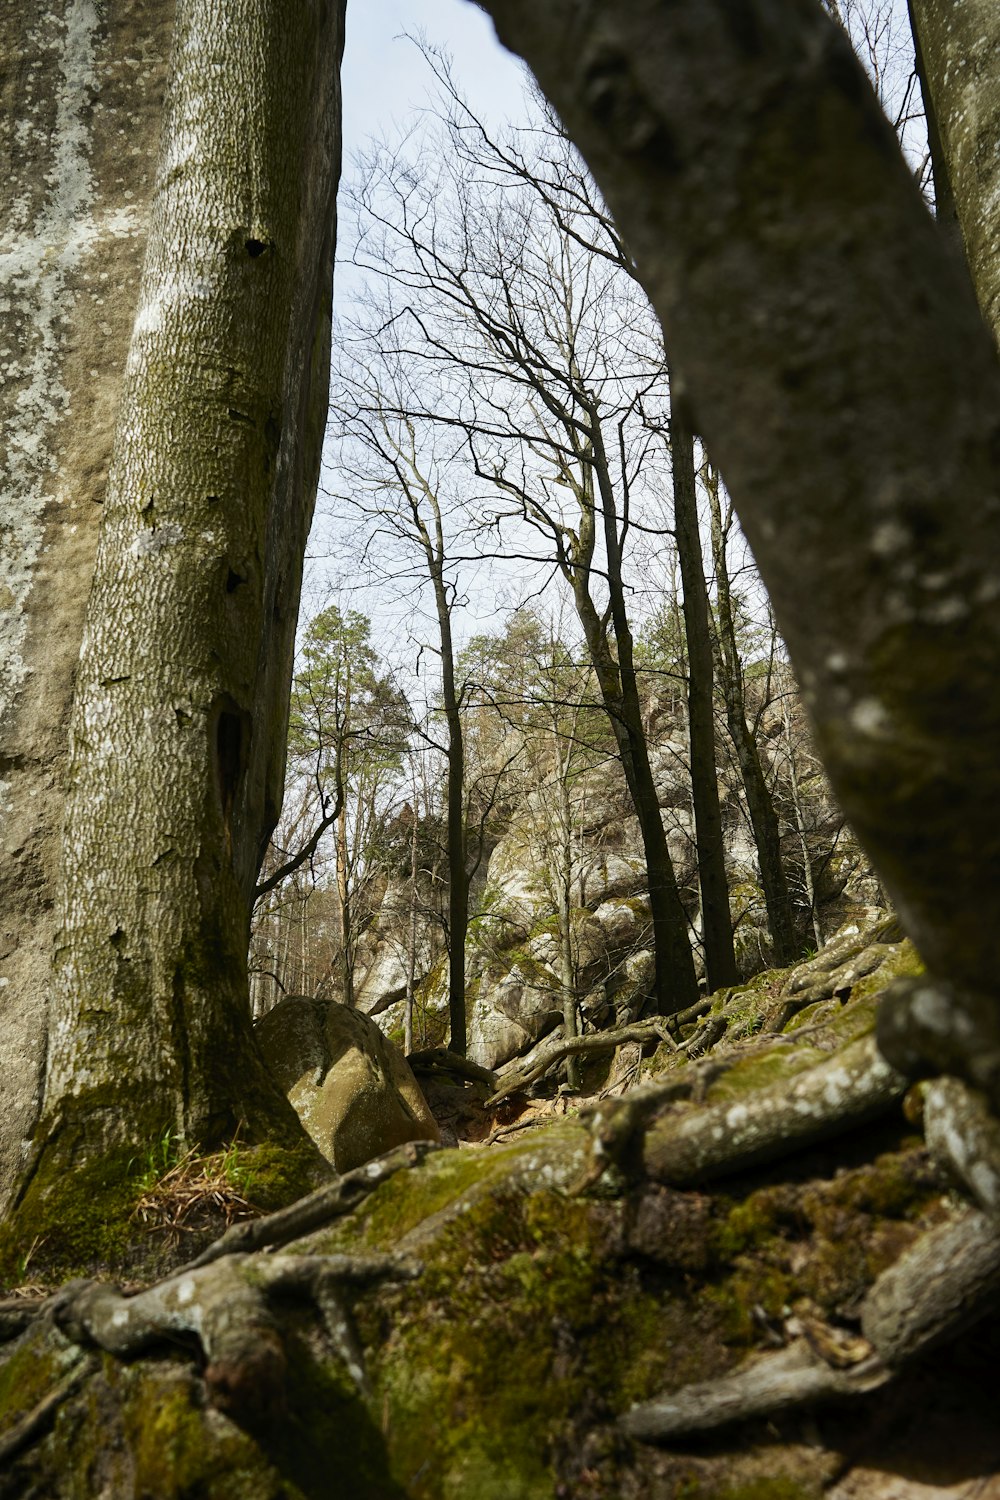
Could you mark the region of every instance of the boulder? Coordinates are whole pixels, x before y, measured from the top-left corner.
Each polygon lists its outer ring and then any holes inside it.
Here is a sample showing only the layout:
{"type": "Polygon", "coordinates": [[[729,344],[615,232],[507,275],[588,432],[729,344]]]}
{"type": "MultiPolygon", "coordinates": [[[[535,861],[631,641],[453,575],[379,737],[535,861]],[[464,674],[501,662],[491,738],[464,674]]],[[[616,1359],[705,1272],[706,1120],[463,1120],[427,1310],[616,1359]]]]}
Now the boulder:
{"type": "Polygon", "coordinates": [[[286,997],[256,1024],[256,1036],[266,1061],[286,1093],[310,1136],[339,1173],[346,1172],[410,1140],[440,1140],[439,1130],[405,1057],[371,1019],[334,1001],[322,1001],[303,996],[286,997]]]}

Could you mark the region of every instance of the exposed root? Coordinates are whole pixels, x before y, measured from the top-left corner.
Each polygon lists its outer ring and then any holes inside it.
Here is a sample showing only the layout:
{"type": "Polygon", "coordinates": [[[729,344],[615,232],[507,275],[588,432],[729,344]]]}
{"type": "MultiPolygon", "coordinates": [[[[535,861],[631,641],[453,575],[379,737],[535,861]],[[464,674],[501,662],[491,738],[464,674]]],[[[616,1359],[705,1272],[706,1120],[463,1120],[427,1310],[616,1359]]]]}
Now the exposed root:
{"type": "Polygon", "coordinates": [[[81,1360],[67,1376],[41,1399],[22,1419],[0,1436],[0,1464],[7,1462],[38,1438],[51,1426],[61,1405],[78,1390],[95,1369],[95,1361],[88,1357],[81,1360]]]}
{"type": "Polygon", "coordinates": [[[883,1061],[872,1038],[867,1036],[823,1063],[773,1088],[755,1092],[744,1102],[732,1102],[691,1111],[673,1112],[670,1108],[693,1089],[687,1080],[636,1090],[624,1099],[604,1102],[589,1114],[594,1170],[586,1182],[594,1181],[612,1162],[624,1164],[631,1151],[638,1158],[633,1165],[651,1179],[676,1187],[695,1186],[744,1168],[774,1160],[789,1152],[847,1131],[888,1111],[906,1092],[908,1081],[883,1061]]]}
{"type": "Polygon", "coordinates": [[[883,997],[877,1020],[878,1043],[883,1054],[895,1067],[913,1079],[943,1075],[959,1077],[986,1095],[993,1110],[1000,1115],[1000,1010],[993,995],[980,995],[959,989],[944,981],[925,976],[913,979],[903,977],[890,986],[883,997]]]}
{"type": "Polygon", "coordinates": [[[648,1442],[666,1442],[752,1418],[775,1415],[785,1410],[872,1391],[890,1379],[890,1372],[874,1354],[852,1367],[838,1368],[827,1363],[804,1337],[777,1352],[765,1355],[718,1380],[690,1385],[673,1394],[632,1408],[621,1420],[622,1429],[631,1437],[648,1442]]]}
{"type": "Polygon", "coordinates": [[[560,1040],[537,1056],[526,1066],[515,1066],[501,1075],[498,1088],[485,1102],[485,1108],[493,1108],[513,1093],[520,1091],[539,1079],[560,1062],[571,1056],[594,1055],[614,1050],[619,1046],[630,1043],[648,1044],[661,1041],[675,1051],[677,1046],[670,1031],[667,1017],[655,1017],[627,1027],[560,1040]]]}
{"type": "Polygon", "coordinates": [[[620,1421],[627,1434],[643,1441],[666,1442],[740,1421],[869,1392],[887,1383],[901,1366],[970,1326],[1000,1301],[1000,1228],[972,1208],[958,1218],[928,1232],[873,1283],[861,1306],[862,1338],[846,1342],[830,1329],[831,1338],[802,1337],[777,1352],[763,1355],[717,1381],[696,1384],[632,1409],[620,1421]]]}
{"type": "Polygon", "coordinates": [[[359,1388],[368,1390],[361,1349],[343,1295],[344,1289],[387,1280],[405,1281],[419,1274],[420,1266],[389,1256],[261,1256],[231,1255],[197,1269],[184,1271],[129,1297],[112,1286],[92,1282],[65,1289],[52,1317],[63,1333],[81,1346],[94,1345],[121,1358],[133,1357],[162,1342],[196,1341],[206,1361],[205,1378],[213,1404],[244,1423],[264,1421],[283,1407],[286,1360],[280,1326],[273,1304],[275,1297],[293,1295],[310,1299],[319,1311],[334,1346],[359,1388]]]}
{"type": "Polygon", "coordinates": [[[970,1208],[958,1218],[927,1232],[876,1280],[862,1304],[861,1323],[864,1336],[871,1342],[887,1365],[895,1367],[936,1345],[946,1342],[982,1317],[1000,1299],[1000,1228],[978,1210],[970,1208]]]}
{"type": "Polygon", "coordinates": [[[933,1155],[956,1176],[982,1211],[995,1220],[1000,1219],[1000,1122],[990,1109],[985,1096],[954,1078],[938,1078],[924,1087],[923,1120],[927,1144],[933,1155]]]}
{"type": "Polygon", "coordinates": [[[43,1296],[25,1296],[0,1299],[0,1343],[9,1341],[24,1331],[49,1304],[50,1298],[43,1296]]]}
{"type": "Polygon", "coordinates": [[[184,1268],[188,1271],[195,1270],[226,1256],[281,1246],[323,1227],[335,1218],[349,1214],[366,1197],[397,1172],[418,1165],[429,1153],[442,1148],[435,1141],[408,1142],[383,1156],[347,1173],[287,1207],[263,1217],[234,1224],[224,1234],[184,1268]]]}

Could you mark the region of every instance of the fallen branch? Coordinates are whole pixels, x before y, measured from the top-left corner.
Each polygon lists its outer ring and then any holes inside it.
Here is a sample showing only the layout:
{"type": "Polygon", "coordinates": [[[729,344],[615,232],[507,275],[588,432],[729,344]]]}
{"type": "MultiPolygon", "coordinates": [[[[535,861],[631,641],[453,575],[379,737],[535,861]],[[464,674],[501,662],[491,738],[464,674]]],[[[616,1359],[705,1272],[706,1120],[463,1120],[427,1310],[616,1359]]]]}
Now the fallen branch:
{"type": "Polygon", "coordinates": [[[485,1102],[485,1108],[492,1108],[515,1092],[522,1090],[541,1078],[555,1065],[570,1056],[595,1055],[614,1050],[619,1046],[629,1043],[649,1044],[660,1041],[665,1042],[672,1050],[677,1050],[677,1045],[670,1033],[667,1018],[656,1017],[640,1023],[610,1031],[589,1034],[562,1040],[538,1056],[528,1067],[519,1069],[515,1066],[501,1078],[500,1086],[485,1102]]]}
{"type": "Polygon", "coordinates": [[[435,1073],[442,1072],[456,1074],[471,1081],[486,1084],[491,1090],[496,1088],[498,1080],[496,1073],[446,1048],[441,1047],[423,1050],[407,1054],[407,1061],[414,1072],[427,1073],[435,1073]]]}

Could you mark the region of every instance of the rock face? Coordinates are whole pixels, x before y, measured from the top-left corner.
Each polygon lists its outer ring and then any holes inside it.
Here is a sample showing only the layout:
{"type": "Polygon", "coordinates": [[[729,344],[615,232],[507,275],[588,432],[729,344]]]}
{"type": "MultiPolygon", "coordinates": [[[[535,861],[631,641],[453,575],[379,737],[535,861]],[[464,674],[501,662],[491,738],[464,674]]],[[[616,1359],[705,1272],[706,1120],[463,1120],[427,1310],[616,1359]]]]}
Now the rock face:
{"type": "Polygon", "coordinates": [[[399,1050],[368,1017],[332,1001],[319,1001],[301,995],[285,998],[256,1025],[256,1036],[265,1058],[314,1141],[338,1172],[346,1172],[409,1140],[440,1140],[440,1133],[408,1064],[399,1050]]]}
{"type": "MultiPolygon", "coordinates": [[[[473,889],[466,972],[469,1058],[492,1070],[523,1054],[562,1024],[561,964],[554,879],[568,857],[572,875],[570,927],[575,989],[584,1029],[628,1024],[638,1016],[649,993],[654,971],[646,875],[641,837],[619,764],[613,759],[578,774],[571,789],[570,851],[562,848],[551,788],[537,786],[509,808],[485,869],[473,889]]],[[[804,902],[800,912],[802,943],[811,945],[855,916],[865,917],[881,900],[870,869],[847,830],[809,751],[802,727],[795,727],[802,746],[796,770],[801,827],[786,823],[784,854],[794,889],[806,892],[805,857],[816,901],[816,922],[804,902]]],[[[755,850],[736,773],[724,764],[720,769],[731,905],[738,959],[747,979],[773,963],[755,850]]],[[[668,726],[650,750],[662,816],[697,949],[700,918],[685,742],[668,726]]],[[[360,1007],[392,1035],[401,1032],[405,976],[390,912],[385,907],[367,937],[356,990],[360,1007]]],[[[414,1034],[416,1047],[441,1044],[447,1029],[447,966],[423,929],[414,1034]]],[[[769,778],[785,789],[791,752],[777,702],[762,711],[760,747],[769,778]]]]}
{"type": "Polygon", "coordinates": [[[0,130],[3,297],[0,307],[0,511],[0,1012],[4,1084],[0,1094],[0,1208],[23,1162],[22,1149],[35,1123],[46,1044],[48,988],[63,807],[68,719],[118,402],[138,288],[161,128],[161,106],[173,24],[173,6],[26,1],[6,8],[0,50],[0,130]]]}

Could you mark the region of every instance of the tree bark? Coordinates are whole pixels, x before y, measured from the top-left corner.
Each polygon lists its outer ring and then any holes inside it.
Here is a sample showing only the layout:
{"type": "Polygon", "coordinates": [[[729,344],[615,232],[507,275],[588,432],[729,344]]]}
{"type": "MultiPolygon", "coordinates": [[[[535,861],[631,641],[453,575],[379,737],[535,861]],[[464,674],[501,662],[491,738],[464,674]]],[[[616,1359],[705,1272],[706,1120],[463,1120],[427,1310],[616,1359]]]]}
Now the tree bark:
{"type": "Polygon", "coordinates": [[[998,250],[998,204],[1000,193],[1000,15],[992,0],[909,0],[923,85],[929,97],[928,117],[939,215],[947,226],[952,214],[958,218],[973,283],[983,315],[995,338],[1000,342],[1000,254],[998,250]]]}
{"type": "Polygon", "coordinates": [[[132,334],[74,702],[44,1116],[28,1181],[38,1193],[75,1162],[144,1144],[168,1128],[187,1142],[213,1147],[244,1126],[250,1139],[302,1140],[297,1118],[264,1068],[251,1035],[245,962],[252,888],[281,800],[289,682],[303,550],[313,504],[326,411],[335,194],[339,163],[340,6],[321,14],[268,0],[184,0],[178,10],[162,148],[138,308],[132,334]]]}
{"type": "Polygon", "coordinates": [[[559,565],[573,592],[574,603],[615,740],[639,826],[647,872],[655,957],[654,1000],[661,1014],[673,1014],[697,999],[698,986],[687,922],[666,837],[649,757],[633,659],[631,634],[625,609],[616,513],[597,421],[593,420],[590,429],[599,433],[592,467],[597,472],[604,518],[609,593],[617,657],[612,653],[606,620],[598,613],[591,591],[596,526],[592,476],[586,468],[579,491],[580,527],[559,565]]]}
{"type": "Polygon", "coordinates": [[[675,535],[683,590],[683,612],[688,662],[687,690],[690,762],[707,984],[709,992],[738,982],[739,976],[735,957],[716,762],[714,703],[714,678],[708,604],[697,509],[694,456],[694,435],[684,417],[682,400],[673,401],[671,411],[671,449],[675,535]]]}
{"type": "Polygon", "coordinates": [[[576,0],[557,0],[542,13],[527,0],[489,0],[503,40],[527,57],[594,171],[659,314],[698,427],[725,474],[804,690],[831,782],[929,967],[971,989],[995,990],[1000,941],[993,905],[1000,876],[1000,705],[994,688],[1000,648],[1000,512],[996,438],[1000,383],[995,352],[961,272],[925,208],[844,35],[820,8],[781,0],[750,0],[736,13],[720,0],[663,6],[651,0],[599,11],[576,0]]]}
{"type": "Polygon", "coordinates": [[[716,471],[709,469],[706,487],[709,499],[712,546],[717,595],[717,641],[720,681],[728,728],[744,792],[757,853],[761,882],[776,965],[789,966],[799,954],[795,918],[782,856],[780,826],[774,800],[764,774],[760,754],[748,720],[744,677],[737,639],[716,471]]]}

